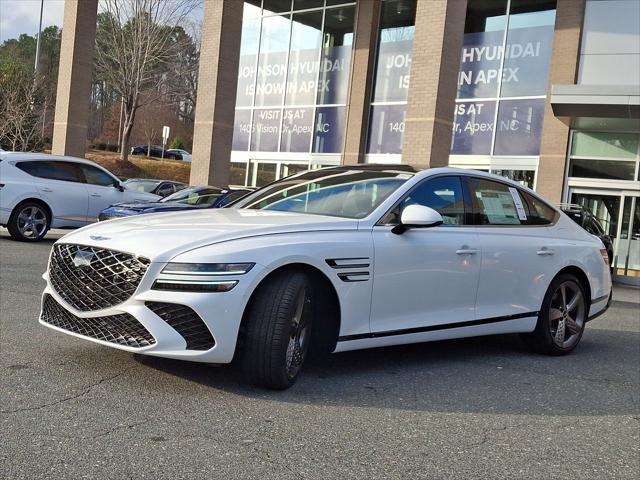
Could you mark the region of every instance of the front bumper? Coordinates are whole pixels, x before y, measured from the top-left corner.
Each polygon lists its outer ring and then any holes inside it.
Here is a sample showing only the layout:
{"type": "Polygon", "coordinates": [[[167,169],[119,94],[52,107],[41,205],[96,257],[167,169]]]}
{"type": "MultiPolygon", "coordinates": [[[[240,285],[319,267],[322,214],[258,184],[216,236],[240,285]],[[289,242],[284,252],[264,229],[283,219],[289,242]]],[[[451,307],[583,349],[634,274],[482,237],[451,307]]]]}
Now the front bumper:
{"type": "Polygon", "coordinates": [[[42,325],[67,334],[107,346],[131,352],[168,358],[210,363],[229,363],[234,357],[239,328],[244,310],[254,286],[259,280],[262,270],[258,264],[248,273],[230,278],[239,282],[231,291],[216,293],[164,291],[150,289],[165,263],[151,263],[135,293],[126,301],[113,307],[87,312],[78,311],[64,301],[52,287],[45,272],[43,276],[47,281],[47,285],[43,293],[41,307],[45,306],[47,295],[59,306],[81,322],[82,328],[70,328],[68,323],[52,322],[42,308],[39,321],[42,325]],[[165,311],[152,310],[151,304],[168,304],[186,306],[198,315],[213,338],[214,347],[204,350],[189,349],[189,345],[193,345],[192,339],[172,327],[173,322],[166,316],[165,311]],[[94,334],[95,329],[87,328],[92,322],[98,326],[108,318],[116,317],[121,318],[131,316],[153,337],[145,344],[122,341],[123,335],[102,334],[98,335],[94,334]]]}

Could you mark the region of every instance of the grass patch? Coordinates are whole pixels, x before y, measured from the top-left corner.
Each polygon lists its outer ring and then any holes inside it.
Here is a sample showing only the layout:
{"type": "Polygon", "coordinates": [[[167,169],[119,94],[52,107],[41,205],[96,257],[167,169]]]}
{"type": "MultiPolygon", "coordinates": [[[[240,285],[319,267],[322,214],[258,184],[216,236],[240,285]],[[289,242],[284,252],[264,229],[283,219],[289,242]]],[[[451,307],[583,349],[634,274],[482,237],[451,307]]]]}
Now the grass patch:
{"type": "Polygon", "coordinates": [[[113,152],[109,152],[96,150],[90,150],[85,155],[86,159],[96,162],[122,179],[133,178],[147,178],[178,181],[186,183],[189,183],[190,170],[191,166],[190,162],[185,162],[178,160],[166,160],[130,155],[128,162],[124,163],[119,160],[119,154],[113,152]]]}

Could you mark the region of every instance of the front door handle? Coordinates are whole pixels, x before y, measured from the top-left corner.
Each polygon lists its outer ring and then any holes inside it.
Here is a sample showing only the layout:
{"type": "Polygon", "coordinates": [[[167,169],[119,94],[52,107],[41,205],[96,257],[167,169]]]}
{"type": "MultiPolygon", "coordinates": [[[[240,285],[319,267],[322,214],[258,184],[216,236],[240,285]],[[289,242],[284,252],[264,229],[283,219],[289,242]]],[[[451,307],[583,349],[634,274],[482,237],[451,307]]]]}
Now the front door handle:
{"type": "Polygon", "coordinates": [[[44,192],[50,193],[53,192],[53,189],[46,187],[42,188],[41,190],[44,192]]]}
{"type": "Polygon", "coordinates": [[[456,250],[456,254],[459,255],[473,255],[479,252],[478,251],[477,249],[470,248],[466,245],[460,248],[461,249],[456,250]]]}
{"type": "Polygon", "coordinates": [[[549,256],[554,255],[555,252],[553,250],[549,249],[546,247],[542,247],[541,249],[537,251],[537,255],[542,256],[549,256]]]}

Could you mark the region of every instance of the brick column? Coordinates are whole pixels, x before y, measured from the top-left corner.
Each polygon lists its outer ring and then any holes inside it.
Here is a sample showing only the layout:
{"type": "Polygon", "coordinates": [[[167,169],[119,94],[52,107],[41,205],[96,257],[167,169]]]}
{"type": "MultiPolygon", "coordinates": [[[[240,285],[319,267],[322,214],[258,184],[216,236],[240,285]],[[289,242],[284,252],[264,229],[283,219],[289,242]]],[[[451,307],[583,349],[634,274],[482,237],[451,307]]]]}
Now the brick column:
{"type": "Polygon", "coordinates": [[[53,137],[52,153],[56,154],[83,157],[86,150],[87,133],[90,108],[90,100],[98,0],[66,0],[65,4],[60,55],[53,137]]]}
{"type": "Polygon", "coordinates": [[[403,142],[402,163],[409,164],[422,168],[444,166],[448,165],[461,49],[463,40],[467,0],[431,0],[417,2],[415,38],[413,43],[412,64],[403,142]]]}
{"type": "Polygon", "coordinates": [[[575,84],[578,72],[581,34],[585,7],[585,0],[558,0],[557,4],[556,17],[551,60],[550,64],[547,96],[542,133],[540,157],[536,185],[536,190],[551,201],[557,203],[561,201],[565,172],[569,134],[569,126],[554,116],[550,103],[551,93],[551,86],[555,84],[575,84]]]}
{"type": "Polygon", "coordinates": [[[229,184],[229,177],[238,72],[243,10],[243,2],[234,0],[205,1],[199,70],[193,146],[193,158],[190,177],[190,184],[209,184],[223,187],[229,184]]]}
{"type": "Polygon", "coordinates": [[[344,150],[341,163],[346,164],[364,163],[368,127],[369,107],[372,94],[376,49],[377,35],[380,13],[381,0],[368,0],[358,2],[356,16],[356,26],[354,42],[354,50],[351,68],[350,83],[347,103],[345,141],[344,150]]]}

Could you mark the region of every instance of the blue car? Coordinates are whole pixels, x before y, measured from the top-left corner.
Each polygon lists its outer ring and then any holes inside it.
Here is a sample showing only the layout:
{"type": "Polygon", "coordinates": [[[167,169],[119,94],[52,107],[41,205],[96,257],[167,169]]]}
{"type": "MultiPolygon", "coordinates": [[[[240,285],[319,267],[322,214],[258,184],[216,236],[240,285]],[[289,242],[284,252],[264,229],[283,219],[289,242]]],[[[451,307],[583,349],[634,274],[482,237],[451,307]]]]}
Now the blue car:
{"type": "Polygon", "coordinates": [[[183,189],[156,202],[121,203],[113,205],[100,212],[99,217],[100,221],[148,213],[154,213],[195,209],[204,208],[221,208],[241,198],[253,190],[244,188],[230,188],[224,189],[216,187],[206,186],[197,186],[183,189]]]}

